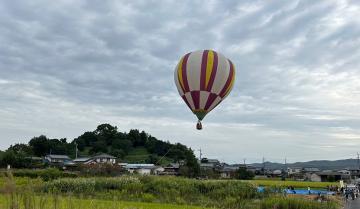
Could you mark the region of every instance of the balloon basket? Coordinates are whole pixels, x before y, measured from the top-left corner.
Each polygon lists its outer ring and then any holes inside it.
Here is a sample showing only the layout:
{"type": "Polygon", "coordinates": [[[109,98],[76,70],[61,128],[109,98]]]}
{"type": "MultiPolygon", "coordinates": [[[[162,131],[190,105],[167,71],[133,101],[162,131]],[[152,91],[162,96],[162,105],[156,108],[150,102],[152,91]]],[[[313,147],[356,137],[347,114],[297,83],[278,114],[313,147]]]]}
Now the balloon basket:
{"type": "Polygon", "coordinates": [[[202,125],[201,121],[198,121],[198,123],[196,125],[197,130],[202,130],[202,125]]]}

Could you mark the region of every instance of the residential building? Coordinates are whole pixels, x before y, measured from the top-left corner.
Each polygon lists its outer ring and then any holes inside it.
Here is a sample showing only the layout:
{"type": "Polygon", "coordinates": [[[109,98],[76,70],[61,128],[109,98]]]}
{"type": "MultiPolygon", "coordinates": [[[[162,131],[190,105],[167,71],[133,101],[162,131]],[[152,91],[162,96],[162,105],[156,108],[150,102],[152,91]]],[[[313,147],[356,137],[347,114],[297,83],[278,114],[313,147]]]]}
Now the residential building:
{"type": "Polygon", "coordinates": [[[141,175],[148,175],[153,174],[151,173],[156,171],[154,170],[160,171],[159,167],[154,165],[155,164],[126,164],[124,168],[131,173],[137,173],[141,175]]]}
{"type": "Polygon", "coordinates": [[[45,162],[47,162],[51,164],[63,164],[67,161],[71,161],[71,158],[66,155],[62,155],[50,154],[51,155],[46,155],[44,158],[45,162]]]}
{"type": "Polygon", "coordinates": [[[115,164],[116,162],[116,157],[113,156],[108,154],[101,154],[91,157],[81,157],[74,159],[74,162],[77,164],[103,164],[105,163],[110,164],[115,164]]]}

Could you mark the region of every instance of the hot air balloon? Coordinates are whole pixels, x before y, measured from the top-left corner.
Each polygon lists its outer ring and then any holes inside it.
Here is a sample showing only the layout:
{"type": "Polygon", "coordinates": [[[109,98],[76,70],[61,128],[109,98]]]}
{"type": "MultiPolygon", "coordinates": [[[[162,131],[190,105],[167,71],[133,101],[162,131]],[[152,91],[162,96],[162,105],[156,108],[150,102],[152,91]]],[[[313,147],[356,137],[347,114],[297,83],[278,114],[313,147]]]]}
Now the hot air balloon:
{"type": "Polygon", "coordinates": [[[198,118],[198,122],[196,127],[199,130],[203,128],[201,122],[208,113],[212,110],[226,98],[232,89],[235,79],[235,69],[233,63],[223,55],[212,50],[201,50],[197,51],[191,52],[181,58],[175,69],[174,77],[176,86],[180,95],[191,110],[198,118]]]}

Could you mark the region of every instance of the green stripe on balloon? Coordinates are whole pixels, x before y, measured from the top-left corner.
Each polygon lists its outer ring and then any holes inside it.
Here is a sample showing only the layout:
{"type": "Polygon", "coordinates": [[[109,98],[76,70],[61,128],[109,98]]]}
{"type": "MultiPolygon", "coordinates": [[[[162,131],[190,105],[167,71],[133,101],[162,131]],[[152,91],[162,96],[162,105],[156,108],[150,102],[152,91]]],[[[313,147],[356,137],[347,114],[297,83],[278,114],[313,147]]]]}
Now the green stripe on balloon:
{"type": "Polygon", "coordinates": [[[193,112],[197,117],[200,121],[203,120],[203,119],[206,115],[208,112],[204,110],[194,110],[193,112]]]}

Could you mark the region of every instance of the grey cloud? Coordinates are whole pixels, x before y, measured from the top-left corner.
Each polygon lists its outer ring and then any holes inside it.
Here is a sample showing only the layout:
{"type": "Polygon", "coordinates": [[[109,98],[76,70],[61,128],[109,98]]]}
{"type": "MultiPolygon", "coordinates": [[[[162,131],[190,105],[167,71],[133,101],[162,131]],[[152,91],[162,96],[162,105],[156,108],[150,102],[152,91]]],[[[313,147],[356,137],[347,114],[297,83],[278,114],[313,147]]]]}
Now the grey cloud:
{"type": "MultiPolygon", "coordinates": [[[[273,155],[273,159],[280,158],[278,150],[285,149],[301,152],[293,158],[301,160],[301,156],[318,150],[320,154],[316,158],[325,158],[332,149],[319,145],[328,143],[332,146],[342,147],[345,154],[351,149],[338,138],[354,138],[360,125],[358,108],[360,101],[357,96],[360,88],[358,84],[359,70],[360,23],[350,15],[360,14],[359,7],[354,1],[224,1],[211,1],[207,3],[200,1],[169,1],[165,2],[151,1],[81,1],[75,2],[59,1],[55,4],[36,0],[30,1],[9,1],[0,3],[0,109],[2,140],[6,141],[0,148],[19,141],[25,141],[35,135],[43,133],[60,137],[74,137],[84,131],[93,129],[100,122],[112,122],[122,128],[142,128],[159,137],[168,140],[178,140],[193,147],[205,146],[209,155],[232,161],[241,160],[243,156],[237,156],[235,150],[231,150],[227,156],[219,156],[227,150],[229,146],[216,146],[225,141],[240,147],[247,144],[254,149],[261,143],[266,147],[257,151],[256,155],[273,155]],[[178,60],[185,52],[209,47],[221,52],[234,61],[237,69],[237,80],[231,95],[205,119],[204,123],[210,127],[202,133],[192,131],[195,118],[179,98],[173,80],[173,71],[178,60]],[[270,142],[268,137],[280,139],[277,143],[270,142]],[[349,127],[345,131],[333,127],[349,127]],[[70,130],[63,132],[58,129],[70,130]]],[[[248,150],[242,149],[243,155],[256,156],[248,150]]]]}

